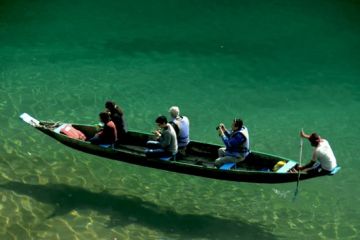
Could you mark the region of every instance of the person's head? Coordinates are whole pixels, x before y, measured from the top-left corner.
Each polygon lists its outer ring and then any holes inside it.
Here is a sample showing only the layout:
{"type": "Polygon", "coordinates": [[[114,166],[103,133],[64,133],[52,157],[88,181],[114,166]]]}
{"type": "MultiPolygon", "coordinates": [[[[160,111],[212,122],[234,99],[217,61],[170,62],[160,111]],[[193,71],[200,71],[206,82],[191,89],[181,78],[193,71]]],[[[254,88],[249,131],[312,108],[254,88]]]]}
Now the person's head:
{"type": "Polygon", "coordinates": [[[118,114],[123,114],[123,110],[113,101],[110,100],[106,101],[105,106],[105,108],[109,110],[112,114],[116,112],[120,113],[118,114]]]}
{"type": "Polygon", "coordinates": [[[171,108],[170,106],[169,112],[172,118],[175,118],[179,116],[180,115],[180,111],[178,106],[172,106],[171,108]]]}
{"type": "Polygon", "coordinates": [[[165,116],[161,115],[162,116],[157,117],[155,121],[156,124],[160,127],[164,127],[166,126],[168,122],[167,123],[167,118],[165,116]]]}
{"type": "Polygon", "coordinates": [[[243,120],[239,118],[235,118],[232,123],[232,130],[235,131],[236,131],[242,128],[243,126],[243,120]]]}
{"type": "Polygon", "coordinates": [[[105,107],[106,108],[108,109],[111,110],[115,109],[116,103],[113,101],[108,100],[107,102],[106,100],[105,107]]]}
{"type": "Polygon", "coordinates": [[[111,120],[110,117],[109,113],[105,111],[103,113],[102,111],[99,115],[100,121],[105,124],[109,122],[111,120]]]}
{"type": "Polygon", "coordinates": [[[318,146],[318,145],[320,141],[320,136],[316,133],[312,133],[309,138],[310,139],[308,139],[311,145],[315,147],[318,146]]]}

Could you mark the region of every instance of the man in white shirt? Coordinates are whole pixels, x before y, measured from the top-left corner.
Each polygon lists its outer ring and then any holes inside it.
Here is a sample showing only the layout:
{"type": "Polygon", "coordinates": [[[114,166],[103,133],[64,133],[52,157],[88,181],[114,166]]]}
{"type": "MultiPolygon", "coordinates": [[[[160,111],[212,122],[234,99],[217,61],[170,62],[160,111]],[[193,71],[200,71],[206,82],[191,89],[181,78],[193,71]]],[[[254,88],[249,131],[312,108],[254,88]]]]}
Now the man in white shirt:
{"type": "Polygon", "coordinates": [[[307,165],[297,167],[297,169],[310,173],[323,174],[327,174],[334,170],[337,165],[337,162],[334,154],[327,140],[320,137],[317,133],[313,133],[310,135],[306,134],[301,130],[300,136],[309,140],[310,143],[314,148],[311,161],[307,165]]]}

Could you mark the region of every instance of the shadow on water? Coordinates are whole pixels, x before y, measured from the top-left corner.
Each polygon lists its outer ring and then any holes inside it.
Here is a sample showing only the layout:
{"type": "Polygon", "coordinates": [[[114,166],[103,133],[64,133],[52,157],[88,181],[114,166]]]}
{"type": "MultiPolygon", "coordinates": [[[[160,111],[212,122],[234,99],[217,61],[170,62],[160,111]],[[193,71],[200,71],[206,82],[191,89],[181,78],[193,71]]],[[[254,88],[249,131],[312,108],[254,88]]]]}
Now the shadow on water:
{"type": "Polygon", "coordinates": [[[201,237],[211,239],[252,239],[256,238],[261,239],[277,239],[262,226],[258,224],[251,224],[239,221],[219,218],[209,215],[183,214],[178,213],[172,209],[164,208],[136,197],[120,195],[114,195],[107,192],[92,192],[83,188],[60,184],[35,185],[18,182],[8,182],[0,185],[0,188],[13,191],[19,194],[26,195],[40,202],[52,205],[55,210],[47,218],[62,216],[68,214],[73,210],[93,210],[110,217],[107,227],[111,228],[135,223],[149,228],[158,230],[164,233],[180,235],[180,237],[201,237]]]}

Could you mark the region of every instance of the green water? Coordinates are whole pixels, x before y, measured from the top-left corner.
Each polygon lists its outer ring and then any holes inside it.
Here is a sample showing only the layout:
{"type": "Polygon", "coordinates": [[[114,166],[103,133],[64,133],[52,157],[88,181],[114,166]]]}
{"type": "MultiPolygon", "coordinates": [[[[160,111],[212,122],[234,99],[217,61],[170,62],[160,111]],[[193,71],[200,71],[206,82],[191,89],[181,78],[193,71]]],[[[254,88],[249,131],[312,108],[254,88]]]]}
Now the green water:
{"type": "MultiPolygon", "coordinates": [[[[46,1],[4,0],[0,5],[0,192],[0,239],[212,239],[360,239],[360,190],[357,170],[360,166],[358,159],[360,108],[360,1],[280,1],[233,1],[229,0],[163,1],[84,1],[46,1]],[[226,182],[182,175],[109,161],[69,149],[21,122],[18,118],[20,113],[27,112],[38,119],[84,123],[98,123],[98,115],[107,99],[113,99],[124,108],[129,129],[149,131],[154,127],[153,121],[160,114],[166,114],[170,105],[178,105],[191,122],[191,139],[220,143],[214,127],[220,122],[229,124],[235,116],[241,116],[250,130],[252,149],[299,160],[299,130],[303,127],[306,132],[316,131],[329,140],[342,169],[337,175],[301,182],[297,201],[292,201],[296,183],[270,185],[226,182]]],[[[303,152],[304,162],[310,158],[311,149],[306,141],[303,152]]]]}

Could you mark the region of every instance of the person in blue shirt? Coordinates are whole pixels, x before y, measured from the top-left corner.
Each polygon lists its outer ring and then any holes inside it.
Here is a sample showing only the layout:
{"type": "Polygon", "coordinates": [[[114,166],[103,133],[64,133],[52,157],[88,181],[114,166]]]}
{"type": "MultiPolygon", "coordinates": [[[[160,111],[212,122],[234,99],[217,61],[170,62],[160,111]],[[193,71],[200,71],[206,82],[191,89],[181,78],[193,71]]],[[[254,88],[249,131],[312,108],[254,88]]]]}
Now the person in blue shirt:
{"type": "Polygon", "coordinates": [[[218,157],[215,161],[215,167],[220,168],[223,164],[231,162],[238,163],[244,161],[247,156],[249,155],[250,151],[250,145],[248,129],[243,125],[243,121],[239,118],[235,118],[232,123],[231,130],[227,130],[224,124],[221,122],[217,128],[220,137],[225,145],[225,147],[219,148],[218,153],[218,157]]]}

